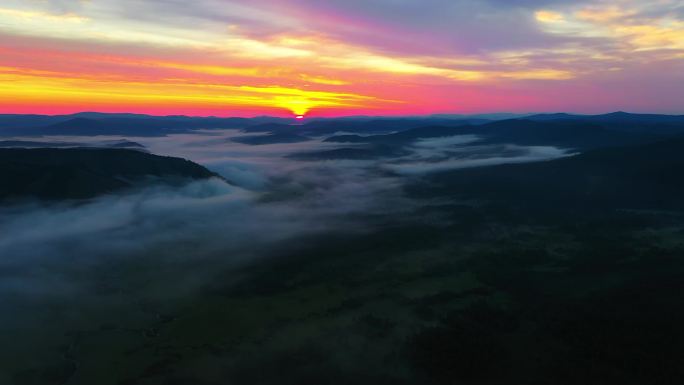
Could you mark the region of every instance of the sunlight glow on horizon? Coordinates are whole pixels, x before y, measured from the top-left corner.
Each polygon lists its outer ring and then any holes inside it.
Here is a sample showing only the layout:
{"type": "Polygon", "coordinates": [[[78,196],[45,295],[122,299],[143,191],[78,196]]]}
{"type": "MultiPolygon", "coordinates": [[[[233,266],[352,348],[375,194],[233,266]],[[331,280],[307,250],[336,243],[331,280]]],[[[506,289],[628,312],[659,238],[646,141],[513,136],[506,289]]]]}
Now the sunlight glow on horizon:
{"type": "Polygon", "coordinates": [[[684,113],[676,100],[684,100],[684,87],[671,87],[684,82],[684,22],[676,1],[667,0],[646,4],[633,0],[587,0],[567,5],[532,0],[529,6],[483,5],[468,9],[490,23],[473,23],[459,13],[465,2],[454,0],[452,7],[445,7],[442,0],[424,0],[418,13],[410,1],[400,4],[381,1],[375,5],[335,0],[322,4],[308,0],[265,0],[257,5],[241,0],[224,1],[220,7],[212,0],[199,0],[190,7],[147,1],[30,2],[6,0],[0,8],[0,113],[28,112],[41,113],[96,110],[158,114],[195,114],[225,116],[273,115],[277,116],[404,115],[439,113],[518,112],[543,111],[593,112],[626,109],[642,111],[684,113]]]}

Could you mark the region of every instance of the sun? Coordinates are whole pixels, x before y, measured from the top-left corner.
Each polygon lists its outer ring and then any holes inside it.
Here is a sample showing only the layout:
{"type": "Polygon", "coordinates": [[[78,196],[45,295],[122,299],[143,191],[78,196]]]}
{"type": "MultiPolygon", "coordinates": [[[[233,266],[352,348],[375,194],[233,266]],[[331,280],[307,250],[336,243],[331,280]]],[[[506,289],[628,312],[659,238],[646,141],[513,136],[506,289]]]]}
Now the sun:
{"type": "Polygon", "coordinates": [[[302,118],[305,117],[310,110],[318,105],[320,102],[315,101],[307,98],[293,98],[289,97],[287,98],[279,98],[275,104],[275,106],[289,110],[298,120],[301,115],[302,118]]]}
{"type": "Polygon", "coordinates": [[[298,120],[302,120],[306,117],[303,115],[298,115],[294,118],[298,120]]]}

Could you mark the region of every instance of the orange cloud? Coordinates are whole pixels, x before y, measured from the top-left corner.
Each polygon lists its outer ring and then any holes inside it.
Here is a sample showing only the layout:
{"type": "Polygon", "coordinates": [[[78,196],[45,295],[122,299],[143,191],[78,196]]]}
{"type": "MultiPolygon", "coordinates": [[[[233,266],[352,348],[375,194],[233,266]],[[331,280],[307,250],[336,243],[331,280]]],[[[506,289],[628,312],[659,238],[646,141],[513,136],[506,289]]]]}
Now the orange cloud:
{"type": "Polygon", "coordinates": [[[564,16],[560,13],[551,11],[544,10],[540,10],[535,13],[535,18],[539,21],[545,23],[551,23],[560,22],[565,20],[564,16]]]}
{"type": "Polygon", "coordinates": [[[23,102],[27,103],[46,102],[57,100],[77,104],[100,103],[124,104],[129,103],[151,105],[159,104],[192,107],[210,106],[215,107],[259,107],[263,109],[286,109],[297,115],[304,115],[314,108],[340,108],[369,107],[390,103],[373,97],[350,93],[314,91],[275,86],[266,87],[221,85],[215,84],[159,83],[134,82],[86,79],[78,77],[65,77],[47,72],[28,72],[0,66],[0,93],[3,97],[16,103],[23,102]]]}
{"type": "Polygon", "coordinates": [[[11,19],[23,21],[52,22],[81,23],[89,21],[89,18],[71,13],[57,14],[40,11],[31,11],[7,8],[0,8],[0,19],[11,19]]]}
{"type": "Polygon", "coordinates": [[[602,23],[613,22],[623,20],[628,17],[636,15],[637,11],[614,6],[608,6],[610,7],[598,8],[589,8],[580,10],[575,14],[578,19],[596,23],[602,23]]]}

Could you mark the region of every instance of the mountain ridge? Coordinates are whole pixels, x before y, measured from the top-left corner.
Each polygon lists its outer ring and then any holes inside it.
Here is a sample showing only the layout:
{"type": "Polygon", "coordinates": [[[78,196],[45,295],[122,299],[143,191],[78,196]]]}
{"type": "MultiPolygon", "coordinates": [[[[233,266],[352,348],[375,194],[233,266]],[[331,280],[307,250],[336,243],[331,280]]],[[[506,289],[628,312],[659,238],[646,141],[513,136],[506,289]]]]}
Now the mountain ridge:
{"type": "Polygon", "coordinates": [[[158,156],[135,150],[125,149],[86,149],[82,148],[70,149],[41,148],[37,149],[12,149],[0,149],[0,180],[4,181],[0,186],[0,201],[20,201],[30,199],[36,199],[52,201],[87,199],[149,184],[177,184],[186,181],[221,177],[194,162],[179,158],[158,156]]]}

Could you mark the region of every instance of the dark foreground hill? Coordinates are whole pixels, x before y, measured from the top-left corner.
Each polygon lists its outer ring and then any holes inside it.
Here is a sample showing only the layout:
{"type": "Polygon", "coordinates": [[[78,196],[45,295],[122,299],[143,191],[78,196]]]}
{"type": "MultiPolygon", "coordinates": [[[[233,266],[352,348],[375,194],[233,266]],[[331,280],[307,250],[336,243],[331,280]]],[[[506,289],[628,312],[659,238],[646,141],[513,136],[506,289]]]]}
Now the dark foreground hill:
{"type": "Polygon", "coordinates": [[[446,172],[430,177],[429,182],[416,185],[415,191],[429,196],[440,195],[458,196],[470,199],[484,199],[509,203],[513,202],[528,207],[588,208],[661,209],[684,209],[684,202],[681,198],[684,194],[684,142],[683,138],[639,146],[614,148],[590,151],[578,156],[543,162],[486,167],[446,172]]]}
{"type": "Polygon", "coordinates": [[[194,180],[215,177],[216,175],[205,168],[192,162],[177,158],[157,156],[134,150],[120,149],[84,149],[0,149],[0,201],[36,198],[50,200],[75,199],[86,199],[132,187],[150,181],[154,181],[167,183],[184,180],[194,180]]]}

